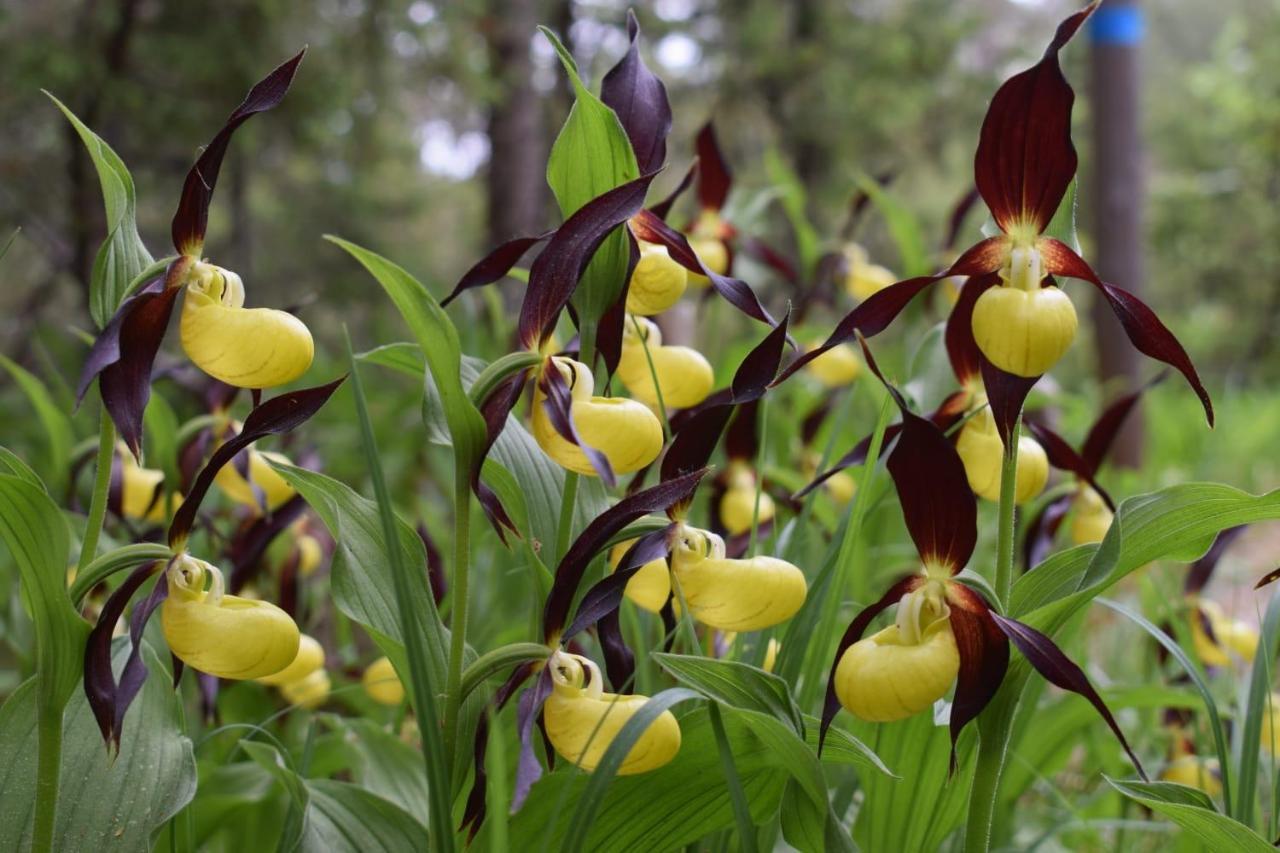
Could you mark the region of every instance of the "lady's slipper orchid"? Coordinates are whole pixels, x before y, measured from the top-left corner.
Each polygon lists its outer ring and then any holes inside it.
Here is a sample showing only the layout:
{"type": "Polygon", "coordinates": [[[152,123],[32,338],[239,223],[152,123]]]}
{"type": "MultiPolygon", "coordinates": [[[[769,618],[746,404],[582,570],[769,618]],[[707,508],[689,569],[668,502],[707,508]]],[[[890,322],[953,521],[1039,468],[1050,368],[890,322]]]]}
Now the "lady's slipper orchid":
{"type": "Polygon", "coordinates": [[[1102,542],[1114,518],[1114,513],[1100,493],[1087,484],[1081,484],[1071,501],[1071,510],[1072,516],[1069,531],[1070,539],[1073,545],[1079,545],[1102,542]]]}
{"type": "Polygon", "coordinates": [[[861,373],[861,364],[851,344],[843,344],[826,351],[805,366],[807,373],[816,379],[825,387],[834,389],[847,386],[853,383],[861,373]]]}
{"type": "Polygon", "coordinates": [[[1001,233],[983,240],[963,252],[949,268],[937,274],[905,280],[874,294],[842,319],[822,346],[795,359],[776,381],[781,381],[826,351],[859,335],[872,336],[884,330],[916,295],[932,285],[955,276],[972,277],[966,287],[982,287],[973,312],[972,331],[983,357],[982,373],[1001,435],[1006,441],[1031,385],[1065,352],[1075,334],[1075,312],[1066,296],[1056,289],[1053,276],[1082,279],[1093,285],[1114,313],[1136,349],[1179,370],[1200,398],[1210,425],[1213,421],[1212,403],[1183,347],[1152,311],[1131,293],[1101,280],[1088,263],[1066,244],[1045,233],[1076,175],[1077,157],[1069,135],[1074,94],[1059,65],[1059,53],[1096,7],[1096,3],[1062,21],[1040,62],[1005,82],[993,97],[983,124],[975,160],[975,184],[1001,233]]]}
{"type": "Polygon", "coordinates": [[[1195,600],[1193,618],[1190,619],[1193,644],[1200,661],[1207,666],[1225,667],[1232,664],[1232,655],[1247,663],[1251,663],[1256,654],[1259,642],[1259,631],[1247,622],[1227,616],[1218,603],[1207,600],[1195,600]]]}
{"type": "MultiPolygon", "coordinates": [[[[640,695],[618,695],[604,692],[602,675],[595,663],[584,657],[557,651],[547,664],[554,686],[543,707],[543,720],[548,739],[559,755],[584,770],[593,770],[626,722],[647,702],[649,697],[640,695]]],[[[680,726],[670,711],[664,711],[644,732],[617,769],[618,775],[633,775],[652,771],[669,763],[679,752],[681,741],[680,726]]]]}
{"type": "Polygon", "coordinates": [[[871,263],[866,249],[857,243],[847,244],[842,252],[844,271],[844,288],[849,295],[859,300],[865,300],[881,290],[897,282],[896,275],[886,267],[871,263]]]}
{"type": "MultiPolygon", "coordinates": [[[[665,557],[646,562],[627,582],[625,589],[625,596],[638,606],[653,613],[659,613],[670,599],[671,588],[668,564],[665,557]]],[[[611,568],[616,568],[628,550],[638,541],[631,539],[617,544],[611,549],[609,559],[611,568]]]]}
{"type": "Polygon", "coordinates": [[[671,560],[671,569],[690,613],[698,622],[723,631],[754,631],[774,626],[792,617],[800,608],[805,600],[807,585],[803,572],[795,566],[777,558],[762,556],[746,559],[726,559],[723,539],[714,534],[683,525],[671,560]]]}
{"type": "Polygon", "coordinates": [[[567,469],[584,475],[600,476],[602,467],[614,473],[631,473],[647,466],[657,457],[664,444],[662,425],[652,411],[635,400],[594,396],[594,378],[585,364],[565,358],[555,357],[545,360],[534,394],[531,431],[540,446],[556,462],[567,469]],[[607,465],[600,466],[601,456],[607,465]]]}
{"type": "MultiPolygon", "coordinates": [[[[993,417],[988,408],[982,408],[969,418],[960,429],[955,446],[964,465],[970,487],[979,497],[998,502],[1000,498],[1002,468],[1004,449],[993,417]]],[[[1014,502],[1021,504],[1033,499],[1042,492],[1047,482],[1049,470],[1048,458],[1043,448],[1031,436],[1019,436],[1018,457],[1014,502]]]]}
{"type": "Polygon", "coordinates": [[[718,519],[728,533],[735,536],[749,531],[755,523],[762,525],[772,520],[776,512],[775,502],[768,493],[758,489],[756,476],[747,463],[739,460],[733,460],[727,473],[727,486],[719,502],[718,519]]]}
{"type": "MultiPolygon", "coordinates": [[[[954,679],[955,692],[950,715],[953,770],[956,740],[964,726],[986,707],[1006,676],[1011,641],[1048,681],[1088,698],[1114,732],[1141,774],[1141,768],[1112,716],[1082,671],[1061,652],[1049,637],[1027,625],[998,614],[982,594],[957,579],[976,546],[976,502],[957,452],[935,423],[912,413],[896,387],[886,384],[904,419],[897,442],[887,464],[897,490],[908,530],[920,556],[921,570],[895,582],[884,596],[858,614],[839,643],[830,674],[819,742],[841,706],[871,721],[901,719],[923,710],[945,694],[954,679]],[[899,605],[896,623],[864,641],[861,637],[878,614],[895,604],[899,605]]],[[[864,340],[864,353],[867,366],[884,381],[864,340]]]]}
{"type": "Polygon", "coordinates": [[[320,707],[328,700],[332,685],[330,676],[325,669],[320,668],[299,679],[282,683],[278,687],[280,694],[289,704],[310,710],[320,707]]]}
{"type": "Polygon", "coordinates": [[[226,679],[255,679],[279,673],[296,659],[300,644],[300,634],[297,626],[287,613],[270,603],[225,594],[222,573],[209,563],[184,554],[174,559],[166,572],[168,596],[160,607],[165,640],[175,656],[199,671],[226,679]]]}
{"type": "Polygon", "coordinates": [[[629,316],[625,322],[620,359],[615,373],[634,397],[649,406],[663,405],[668,408],[681,409],[696,406],[707,398],[714,386],[714,372],[708,361],[697,351],[689,347],[663,344],[660,330],[656,324],[646,318],[629,316]]]}
{"type": "Polygon", "coordinates": [[[301,634],[297,653],[292,661],[283,670],[255,679],[260,683],[273,686],[277,686],[300,680],[323,668],[325,663],[325,653],[320,643],[308,634],[301,634]]]}
{"type": "Polygon", "coordinates": [[[239,275],[199,260],[194,265],[188,279],[180,326],[181,340],[184,350],[194,363],[211,376],[233,386],[258,389],[286,384],[303,375],[310,366],[314,355],[314,342],[308,329],[298,318],[288,312],[269,308],[244,309],[245,290],[239,275]]]}
{"type": "MultiPolygon", "coordinates": [[[[124,519],[154,523],[163,522],[167,516],[163,499],[164,471],[141,467],[126,447],[122,443],[116,455],[117,470],[113,470],[110,495],[114,510],[124,519]]],[[[175,504],[182,500],[176,493],[173,498],[175,504]]]]}
{"type": "Polygon", "coordinates": [[[362,685],[366,694],[377,703],[390,706],[399,706],[405,699],[405,689],[388,657],[384,656],[376,660],[367,667],[362,676],[362,685]]]}
{"type": "Polygon", "coordinates": [[[1170,760],[1160,774],[1160,780],[1180,784],[1199,790],[1212,798],[1218,798],[1222,792],[1220,764],[1216,758],[1205,759],[1193,753],[1178,755],[1170,760]]]}
{"type": "Polygon", "coordinates": [[[279,453],[251,449],[246,452],[248,480],[238,469],[235,464],[224,466],[213,480],[227,497],[237,503],[259,510],[263,509],[274,510],[294,497],[297,491],[275,471],[270,462],[291,465],[289,458],[279,453]]]}
{"type": "Polygon", "coordinates": [[[683,294],[688,284],[689,274],[683,266],[672,259],[666,246],[640,241],[640,256],[632,272],[626,298],[626,310],[631,314],[645,316],[659,314],[673,306],[683,294]]]}

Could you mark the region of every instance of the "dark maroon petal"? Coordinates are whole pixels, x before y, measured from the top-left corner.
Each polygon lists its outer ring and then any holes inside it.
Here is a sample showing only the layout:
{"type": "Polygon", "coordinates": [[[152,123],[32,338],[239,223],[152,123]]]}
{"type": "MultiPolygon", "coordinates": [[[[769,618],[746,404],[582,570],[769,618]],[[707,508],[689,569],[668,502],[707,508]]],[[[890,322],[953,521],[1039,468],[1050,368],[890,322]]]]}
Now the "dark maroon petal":
{"type": "Polygon", "coordinates": [[[746,237],[739,242],[739,247],[742,254],[760,262],[767,266],[775,272],[785,281],[794,286],[798,286],[801,282],[799,273],[790,259],[761,239],[753,237],[746,237]]]}
{"type": "Polygon", "coordinates": [[[1009,655],[1008,642],[994,621],[989,603],[979,593],[959,583],[951,583],[947,591],[951,605],[950,622],[960,658],[960,666],[950,716],[951,751],[950,772],[954,774],[956,767],[956,743],[963,728],[985,708],[1000,686],[1008,667],[1009,655]]]}
{"type": "Polygon", "coordinates": [[[696,139],[696,151],[698,159],[697,193],[700,204],[704,209],[719,211],[724,205],[732,185],[732,175],[720,149],[712,123],[708,122],[700,131],[696,139]]]}
{"type": "Polygon", "coordinates": [[[559,369],[548,360],[539,380],[539,388],[546,394],[542,404],[559,436],[578,447],[584,454],[603,483],[609,488],[616,486],[616,478],[607,457],[599,450],[588,445],[577,431],[572,412],[572,395],[567,381],[559,369]]]}
{"type": "Polygon", "coordinates": [[[731,460],[752,462],[758,453],[758,420],[759,404],[757,400],[735,407],[736,411],[725,435],[725,446],[726,456],[731,460]]]}
{"type": "Polygon", "coordinates": [[[702,469],[658,484],[623,499],[590,522],[569,548],[557,567],[553,584],[546,601],[543,616],[544,635],[550,644],[561,633],[585,571],[594,556],[600,552],[610,539],[629,524],[648,514],[665,511],[670,507],[690,497],[707,471],[702,469]]]}
{"type": "Polygon", "coordinates": [[[1260,589],[1280,579],[1280,567],[1268,573],[1256,582],[1254,589],[1260,589]]]}
{"type": "Polygon", "coordinates": [[[246,418],[242,430],[218,448],[197,477],[174,517],[167,536],[170,545],[178,544],[186,539],[201,504],[218,471],[240,452],[259,439],[268,435],[287,433],[303,423],[319,411],[346,377],[344,376],[325,385],[282,393],[254,408],[246,418]]]}
{"type": "Polygon", "coordinates": [[[736,370],[731,384],[732,400],[735,404],[741,404],[757,400],[765,394],[777,375],[788,338],[789,312],[778,325],[761,340],[747,355],[736,370]]]}
{"type": "Polygon", "coordinates": [[[1008,373],[996,367],[984,357],[981,360],[981,372],[991,411],[1003,444],[1007,447],[1015,424],[1022,412],[1025,401],[1031,390],[1039,380],[1040,376],[1027,378],[1008,373]]]}
{"type": "Polygon", "coordinates": [[[1140,398],[1148,389],[1164,379],[1165,374],[1163,371],[1159,376],[1135,391],[1121,397],[1108,406],[1091,427],[1081,451],[1081,456],[1095,473],[1100,469],[1118,432],[1140,398]]]}
{"type": "Polygon", "coordinates": [[[997,273],[967,279],[949,316],[945,328],[945,342],[952,370],[961,386],[967,386],[974,380],[980,378],[982,356],[973,334],[972,321],[975,304],[983,292],[1000,283],[997,273]]]}
{"type": "Polygon", "coordinates": [[[897,403],[903,418],[900,436],[886,463],[897,490],[908,530],[925,565],[945,566],[954,574],[959,573],[967,563],[976,545],[976,500],[969,486],[963,463],[951,442],[936,424],[913,413],[907,406],[900,392],[883,377],[866,341],[861,339],[864,356],[869,367],[891,393],[897,403]]]}
{"type": "Polygon", "coordinates": [[[1184,582],[1184,592],[1190,596],[1200,593],[1210,581],[1220,559],[1242,532],[1246,529],[1247,525],[1241,525],[1220,531],[1207,552],[1191,566],[1184,582]]]}
{"type": "Polygon", "coordinates": [[[1133,346],[1144,354],[1176,369],[1182,374],[1201,400],[1209,426],[1215,422],[1212,401],[1187,353],[1178,340],[1149,307],[1134,295],[1116,286],[1103,282],[1088,264],[1066,245],[1054,239],[1041,239],[1038,244],[1047,270],[1051,273],[1084,280],[1092,284],[1101,292],[1124,329],[1133,346]]]}
{"type": "Polygon", "coordinates": [[[444,568],[443,557],[440,549],[424,523],[419,522],[416,528],[418,535],[424,546],[426,557],[427,578],[433,598],[437,605],[441,604],[447,592],[447,582],[444,568]]]}
{"type": "Polygon", "coordinates": [[[812,445],[822,426],[831,413],[834,397],[826,397],[819,402],[801,422],[800,435],[802,445],[806,447],[812,445]]]}
{"type": "Polygon", "coordinates": [[[597,352],[605,364],[607,377],[612,378],[620,362],[627,315],[626,306],[631,277],[640,259],[640,251],[636,238],[628,228],[627,235],[629,257],[624,286],[616,301],[607,309],[598,322],[597,337],[597,352]]]}
{"type": "Polygon", "coordinates": [[[1058,469],[1072,473],[1086,482],[1097,492],[1111,511],[1115,511],[1114,501],[1095,479],[1093,470],[1062,437],[1044,425],[1032,420],[1025,420],[1025,425],[1045,451],[1050,465],[1058,469]]]}
{"type": "Polygon", "coordinates": [[[1073,500],[1070,494],[1059,497],[1045,505],[1030,521],[1024,535],[1023,549],[1024,571],[1029,571],[1042,562],[1049,554],[1052,548],[1054,537],[1072,506],[1073,500]]]}
{"type": "Polygon", "coordinates": [[[648,173],[663,167],[666,159],[666,140],[672,126],[672,112],[664,84],[645,64],[639,52],[640,29],[633,11],[628,11],[627,25],[630,43],[627,53],[602,79],[600,99],[615,112],[630,141],[641,172],[648,173]]]}
{"type": "Polygon", "coordinates": [[[679,198],[691,185],[698,169],[698,162],[696,158],[690,165],[678,185],[662,200],[648,208],[652,213],[665,221],[669,215],[671,208],[679,198]]]}
{"type": "MultiPolygon", "coordinates": [[[[489,713],[481,713],[478,718],[473,744],[473,784],[469,793],[459,831],[468,830],[468,843],[472,840],[483,822],[486,814],[487,776],[485,770],[485,761],[488,739],[489,713]]],[[[535,671],[533,662],[517,666],[508,679],[496,692],[488,706],[495,714],[502,709],[513,694],[535,671]]]]}
{"type": "Polygon", "coordinates": [[[983,123],[975,160],[975,184],[1000,228],[1007,233],[1021,225],[1033,227],[1038,235],[1051,220],[1076,173],[1077,159],[1070,135],[1071,115],[1075,95],[1059,65],[1058,53],[1093,10],[1094,4],[1062,21],[1039,63],[1007,80],[994,95],[983,123]]]}
{"type": "Polygon", "coordinates": [[[597,624],[597,636],[605,661],[606,673],[615,693],[623,693],[634,677],[635,657],[622,635],[620,621],[620,610],[616,607],[602,615],[597,624]]]}
{"type": "Polygon", "coordinates": [[[96,338],[85,361],[77,387],[77,403],[82,401],[94,379],[109,366],[118,362],[121,357],[121,329],[126,320],[136,307],[138,299],[145,294],[155,294],[164,289],[166,276],[162,275],[148,281],[123,301],[116,312],[96,338]]]}
{"type": "Polygon", "coordinates": [[[172,223],[172,237],[174,246],[181,255],[200,256],[207,225],[208,211],[223,159],[234,131],[251,116],[272,109],[282,101],[289,88],[295,73],[305,53],[305,49],[278,67],[252,88],[244,100],[231,114],[224,125],[204,150],[186,177],[180,201],[172,223]]]}
{"type": "Polygon", "coordinates": [[[822,718],[819,731],[819,741],[818,750],[820,755],[825,739],[826,733],[840,708],[840,702],[835,690],[835,681],[836,671],[845,652],[860,639],[875,617],[916,588],[924,581],[920,575],[914,574],[898,579],[880,599],[862,610],[849,625],[837,646],[829,673],[822,718]]]}
{"type": "MultiPolygon", "coordinates": [[[[122,720],[127,706],[119,707],[119,691],[112,667],[111,647],[114,630],[128,603],[146,581],[156,575],[164,566],[160,561],[136,568],[106,601],[95,625],[88,635],[84,656],[83,689],[102,736],[109,749],[113,743],[118,749],[120,729],[116,721],[122,720]]],[[[162,577],[158,585],[167,587],[162,577]]]]}
{"type": "MultiPolygon", "coordinates": [[[[871,436],[866,436],[829,468],[816,476],[812,482],[807,485],[793,496],[798,499],[803,497],[836,474],[854,465],[860,464],[865,461],[870,448],[871,436]]],[[[881,455],[887,452],[902,429],[901,424],[893,424],[886,427],[882,440],[881,455]]]]}
{"type": "Polygon", "coordinates": [[[199,695],[202,718],[207,725],[213,725],[218,720],[217,702],[221,681],[218,677],[205,672],[195,671],[199,695]]]}
{"type": "Polygon", "coordinates": [[[228,587],[233,594],[237,593],[258,576],[264,567],[263,558],[268,548],[278,535],[288,528],[307,508],[306,501],[298,494],[268,514],[257,517],[245,528],[237,532],[228,545],[225,553],[232,566],[228,587]]]}
{"type": "Polygon", "coordinates": [[[516,811],[522,806],[533,784],[541,777],[542,771],[533,748],[532,729],[553,689],[551,670],[549,666],[541,671],[533,685],[525,690],[520,696],[517,707],[517,721],[520,745],[511,808],[516,811]]]}
{"type": "Polygon", "coordinates": [[[1132,750],[1111,713],[1082,670],[1063,653],[1049,637],[1029,626],[1015,620],[992,614],[996,624],[1041,675],[1051,683],[1060,688],[1081,695],[1091,703],[1114,733],[1129,757],[1141,778],[1145,781],[1147,777],[1137,757],[1132,750]]]}
{"type": "Polygon", "coordinates": [[[646,191],[657,173],[650,173],[607,191],[586,203],[561,225],[532,265],[518,324],[519,341],[525,348],[538,351],[551,335],[561,311],[570,300],[587,265],[604,240],[617,228],[641,211],[646,191]]]}
{"type": "Polygon", "coordinates": [[[671,258],[687,270],[707,277],[713,289],[731,304],[749,317],[771,325],[776,325],[776,321],[761,304],[752,289],[742,280],[719,274],[707,268],[690,246],[686,236],[673,228],[652,212],[645,209],[632,220],[631,230],[638,239],[665,246],[671,258]]]}
{"type": "MultiPolygon", "coordinates": [[[[572,621],[561,637],[561,643],[567,642],[602,619],[606,614],[616,611],[621,603],[627,583],[645,565],[655,560],[664,558],[671,552],[673,531],[677,528],[674,524],[639,538],[626,552],[613,571],[584,594],[572,621]]],[[[616,686],[621,685],[610,675],[616,686]]]]}
{"type": "Polygon", "coordinates": [[[168,585],[166,579],[161,577],[147,596],[134,607],[130,615],[130,634],[131,649],[121,673],[115,699],[115,716],[113,726],[113,737],[118,747],[120,743],[125,714],[147,678],[148,671],[142,659],[142,635],[148,621],[156,609],[168,597],[168,585]]]}
{"type": "MultiPolygon", "coordinates": [[[[748,551],[752,546],[752,532],[748,530],[742,533],[734,535],[725,535],[723,528],[718,525],[716,532],[724,537],[725,543],[725,554],[728,559],[741,559],[746,557],[748,551]]],[[[756,540],[763,540],[772,534],[775,518],[757,522],[756,531],[756,540]]],[[[782,498],[789,501],[789,496],[783,494],[782,498]]],[[[798,511],[798,507],[793,507],[794,511],[798,511]]]]}
{"type": "Polygon", "coordinates": [[[498,281],[506,275],[529,249],[552,236],[556,232],[553,230],[537,236],[518,237],[501,244],[470,268],[457,283],[451,293],[441,302],[441,306],[446,306],[464,291],[498,281]]]}
{"type": "Polygon", "coordinates": [[[492,527],[505,546],[507,530],[519,537],[520,533],[495,492],[481,480],[483,463],[493,443],[504,429],[509,415],[519,401],[529,371],[520,371],[507,378],[477,406],[486,424],[486,434],[484,446],[477,456],[471,475],[472,489],[492,527]]]}
{"type": "Polygon", "coordinates": [[[664,482],[704,468],[710,459],[734,410],[732,405],[722,404],[696,411],[675,433],[671,443],[662,461],[661,476],[664,482]]]}
{"type": "Polygon", "coordinates": [[[966,218],[980,197],[977,186],[970,189],[956,204],[952,210],[948,222],[948,228],[941,249],[944,254],[950,252],[958,240],[960,231],[966,218]]]}

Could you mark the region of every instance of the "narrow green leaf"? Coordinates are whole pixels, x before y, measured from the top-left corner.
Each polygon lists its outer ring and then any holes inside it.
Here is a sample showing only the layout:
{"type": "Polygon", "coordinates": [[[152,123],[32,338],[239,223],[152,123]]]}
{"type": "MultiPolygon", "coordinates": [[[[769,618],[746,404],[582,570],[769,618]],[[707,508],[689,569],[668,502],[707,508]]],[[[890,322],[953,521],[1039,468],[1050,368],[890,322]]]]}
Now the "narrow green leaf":
{"type": "Polygon", "coordinates": [[[854,172],[854,179],[859,189],[865,193],[881,214],[898,251],[901,265],[899,276],[904,279],[926,274],[931,271],[931,257],[926,245],[919,220],[891,193],[875,179],[861,172],[854,172]]]}
{"type": "Polygon", "coordinates": [[[44,480],[51,484],[56,493],[61,493],[67,480],[74,437],[74,432],[69,415],[58,406],[42,381],[37,377],[4,355],[0,355],[0,365],[6,369],[27,397],[39,420],[47,443],[47,455],[44,480]]]}
{"type": "Polygon", "coordinates": [[[482,655],[464,670],[462,678],[462,696],[467,696],[489,678],[506,672],[515,666],[523,663],[547,659],[552,652],[545,645],[534,643],[514,643],[500,647],[482,655]]]}
{"type": "Polygon", "coordinates": [[[7,468],[9,473],[47,493],[47,489],[37,473],[18,456],[6,448],[0,446],[0,464],[7,468]]]}
{"type": "Polygon", "coordinates": [[[1240,789],[1232,816],[1247,825],[1252,824],[1256,808],[1256,792],[1260,766],[1264,719],[1272,718],[1276,711],[1273,707],[1272,690],[1275,657],[1280,636],[1280,588],[1272,592],[1261,628],[1257,652],[1253,660],[1243,722],[1235,746],[1238,762],[1240,789]]]}
{"type": "Polygon", "coordinates": [[[1162,782],[1147,783],[1124,781],[1107,778],[1110,784],[1127,797],[1170,819],[1207,846],[1210,851],[1238,851],[1242,853],[1274,853],[1274,848],[1247,826],[1215,811],[1203,793],[1185,786],[1162,782]]]}
{"type": "MultiPolygon", "coordinates": [[[[727,737],[718,705],[714,702],[709,705],[709,717],[715,738],[725,780],[727,784],[738,833],[739,848],[745,853],[754,853],[758,848],[755,828],[750,811],[749,803],[735,765],[731,745],[727,737]]],[[[761,717],[776,725],[781,725],[771,718],[761,717]]]]}
{"type": "Polygon", "coordinates": [[[805,728],[802,716],[792,697],[785,681],[756,667],[740,662],[666,653],[654,653],[650,656],[680,683],[698,692],[707,698],[733,708],[760,713],[774,717],[790,727],[794,733],[803,735],[805,728]]]}

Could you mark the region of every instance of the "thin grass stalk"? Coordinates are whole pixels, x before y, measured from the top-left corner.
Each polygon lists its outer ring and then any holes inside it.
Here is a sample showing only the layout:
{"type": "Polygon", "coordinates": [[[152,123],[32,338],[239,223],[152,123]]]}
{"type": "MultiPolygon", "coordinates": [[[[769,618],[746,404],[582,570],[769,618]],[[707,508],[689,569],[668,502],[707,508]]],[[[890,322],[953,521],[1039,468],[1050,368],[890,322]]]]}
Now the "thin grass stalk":
{"type": "Polygon", "coordinates": [[[710,702],[708,706],[710,722],[714,733],[736,823],[738,830],[740,850],[744,853],[757,853],[757,843],[755,827],[752,821],[748,802],[734,762],[732,751],[723,723],[719,707],[716,702],[710,702]]]}

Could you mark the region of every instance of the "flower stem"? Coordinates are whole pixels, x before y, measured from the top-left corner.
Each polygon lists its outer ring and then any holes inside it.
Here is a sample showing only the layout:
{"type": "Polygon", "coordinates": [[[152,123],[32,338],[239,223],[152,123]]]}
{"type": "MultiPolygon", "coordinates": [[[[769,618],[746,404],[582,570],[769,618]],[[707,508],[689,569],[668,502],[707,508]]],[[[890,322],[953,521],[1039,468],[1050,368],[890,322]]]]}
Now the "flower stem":
{"type": "Polygon", "coordinates": [[[105,409],[101,413],[99,441],[94,486],[84,535],[77,565],[77,573],[83,572],[96,555],[98,543],[106,512],[109,491],[115,439],[114,424],[105,409]]]}
{"type": "Polygon", "coordinates": [[[36,800],[32,847],[33,853],[52,853],[58,797],[62,735],[62,709],[55,710],[42,706],[38,714],[38,756],[36,800]]]}
{"type": "Polygon", "coordinates": [[[996,606],[1007,606],[1012,584],[1016,513],[1015,505],[1018,455],[1017,449],[1021,423],[1021,413],[1014,423],[1003,458],[1000,495],[995,590],[1000,599],[996,606]]]}
{"type": "Polygon", "coordinates": [[[567,550],[572,532],[574,511],[579,480],[579,475],[572,471],[566,471],[556,541],[553,556],[556,565],[567,550]]]}
{"type": "Polygon", "coordinates": [[[469,595],[470,519],[471,509],[469,476],[460,468],[455,474],[454,505],[454,567],[451,595],[449,668],[447,673],[445,718],[446,752],[451,763],[457,747],[458,727],[462,696],[461,687],[466,639],[469,595]]]}

